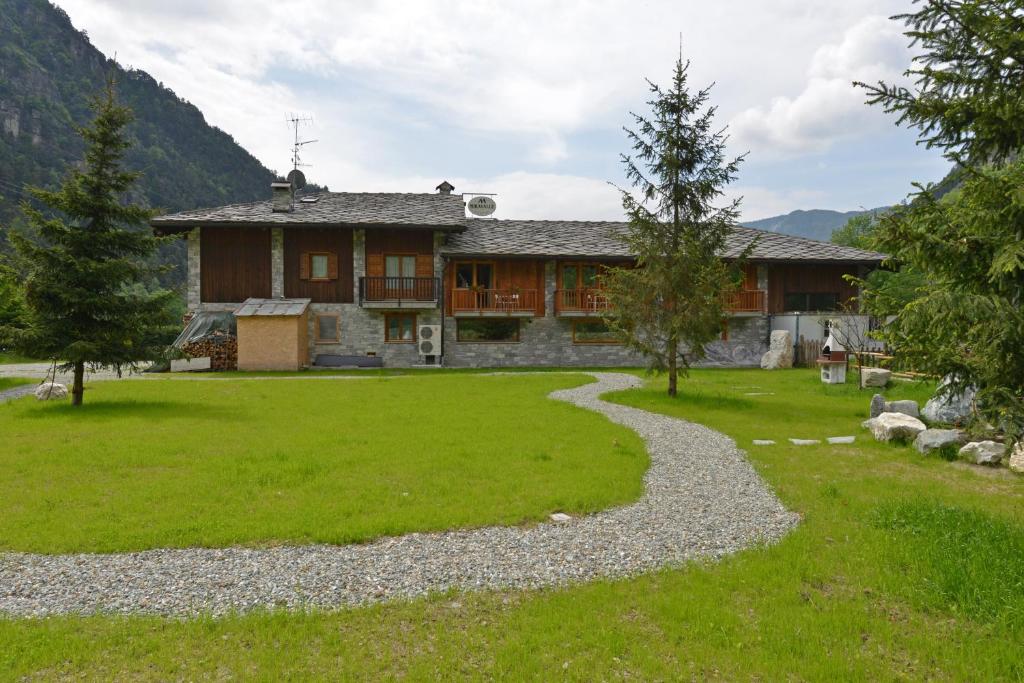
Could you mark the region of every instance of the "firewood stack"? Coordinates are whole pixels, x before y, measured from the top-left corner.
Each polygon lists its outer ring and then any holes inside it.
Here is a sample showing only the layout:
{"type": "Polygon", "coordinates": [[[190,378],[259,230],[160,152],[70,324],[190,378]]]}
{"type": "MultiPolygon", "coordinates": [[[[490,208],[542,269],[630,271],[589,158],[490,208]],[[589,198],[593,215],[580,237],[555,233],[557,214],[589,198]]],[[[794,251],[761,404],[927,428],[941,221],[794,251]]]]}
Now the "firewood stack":
{"type": "Polygon", "coordinates": [[[183,345],[181,350],[190,358],[210,357],[211,361],[211,371],[233,371],[237,369],[237,358],[238,354],[237,337],[223,330],[215,330],[204,336],[183,345]]]}

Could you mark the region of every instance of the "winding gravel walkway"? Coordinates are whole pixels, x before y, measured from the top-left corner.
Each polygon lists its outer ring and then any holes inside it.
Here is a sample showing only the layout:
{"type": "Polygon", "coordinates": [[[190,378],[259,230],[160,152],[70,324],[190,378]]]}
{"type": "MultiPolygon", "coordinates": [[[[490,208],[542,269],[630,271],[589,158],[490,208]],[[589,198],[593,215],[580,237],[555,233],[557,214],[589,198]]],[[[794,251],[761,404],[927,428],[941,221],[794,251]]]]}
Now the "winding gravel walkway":
{"type": "Polygon", "coordinates": [[[607,577],[621,577],[697,558],[716,558],[760,542],[775,542],[798,522],[797,514],[787,511],[759,477],[730,438],[703,426],[598,400],[601,393],[639,386],[637,377],[615,373],[592,373],[599,381],[578,388],[554,392],[551,397],[599,412],[641,434],[652,457],[642,497],[634,503],[563,523],[545,523],[530,527],[492,527],[440,533],[416,533],[360,545],[206,549],[171,549],[119,554],[42,555],[14,553],[0,554],[0,613],[36,616],[61,613],[142,612],[172,615],[217,614],[263,607],[296,609],[342,607],[454,589],[533,588],[607,577]]]}

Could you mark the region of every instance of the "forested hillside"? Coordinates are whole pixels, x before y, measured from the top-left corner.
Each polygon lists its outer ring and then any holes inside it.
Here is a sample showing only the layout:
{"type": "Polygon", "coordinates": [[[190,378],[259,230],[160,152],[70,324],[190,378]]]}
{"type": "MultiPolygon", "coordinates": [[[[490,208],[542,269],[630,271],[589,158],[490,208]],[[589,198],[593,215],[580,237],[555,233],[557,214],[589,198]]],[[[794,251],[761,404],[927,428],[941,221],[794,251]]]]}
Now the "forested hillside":
{"type": "MultiPolygon", "coordinates": [[[[68,166],[81,160],[83,144],[75,129],[90,119],[89,98],[99,92],[109,74],[115,77],[120,100],[134,110],[136,119],[128,130],[134,144],[127,156],[128,167],[143,172],[132,201],[170,211],[259,199],[267,196],[273,173],[233,140],[230,135],[206,123],[201,112],[143,71],[123,69],[96,49],[85,34],[75,29],[64,11],[44,0],[0,0],[0,232],[20,228],[18,205],[25,197],[24,185],[57,186],[68,166]]],[[[183,247],[179,244],[164,254],[162,259],[183,265],[183,247]]],[[[184,279],[181,267],[167,281],[174,284],[184,279]]]]}

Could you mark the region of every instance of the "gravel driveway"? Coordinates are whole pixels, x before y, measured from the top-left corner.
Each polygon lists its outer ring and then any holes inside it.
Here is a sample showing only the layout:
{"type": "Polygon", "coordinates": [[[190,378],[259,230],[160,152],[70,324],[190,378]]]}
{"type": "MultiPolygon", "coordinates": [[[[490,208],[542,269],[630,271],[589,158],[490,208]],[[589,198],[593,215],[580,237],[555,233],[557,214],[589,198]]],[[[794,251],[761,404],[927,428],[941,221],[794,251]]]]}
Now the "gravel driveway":
{"type": "Polygon", "coordinates": [[[261,608],[332,608],[424,595],[433,591],[543,587],[606,577],[623,577],[697,558],[717,558],[757,543],[777,541],[798,522],[797,514],[787,511],[756,473],[730,438],[700,425],[598,400],[601,393],[640,386],[638,378],[620,373],[593,373],[599,382],[553,393],[551,397],[596,411],[638,432],[647,444],[652,464],[645,476],[645,492],[635,503],[562,523],[545,523],[529,527],[492,527],[440,533],[416,533],[360,545],[206,549],[175,549],[116,554],[43,555],[14,553],[0,554],[0,613],[36,616],[61,613],[144,612],[171,615],[217,614],[261,608]]]}

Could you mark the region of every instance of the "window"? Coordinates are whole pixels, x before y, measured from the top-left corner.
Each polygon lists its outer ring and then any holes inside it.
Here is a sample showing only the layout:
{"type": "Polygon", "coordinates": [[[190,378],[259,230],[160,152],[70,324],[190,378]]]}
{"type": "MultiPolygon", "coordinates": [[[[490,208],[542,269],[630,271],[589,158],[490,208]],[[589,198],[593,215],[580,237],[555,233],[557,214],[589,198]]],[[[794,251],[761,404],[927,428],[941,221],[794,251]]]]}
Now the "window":
{"type": "Polygon", "coordinates": [[[389,278],[397,278],[401,277],[410,278],[415,277],[416,273],[416,255],[387,255],[385,258],[385,276],[389,278]]]}
{"type": "Polygon", "coordinates": [[[494,267],[493,263],[487,262],[458,262],[455,267],[455,287],[465,289],[471,288],[490,289],[494,288],[494,267]]]}
{"type": "Polygon", "coordinates": [[[328,258],[326,254],[311,254],[311,279],[328,279],[328,258]]]}
{"type": "Polygon", "coordinates": [[[335,315],[318,315],[316,318],[316,341],[319,343],[335,343],[339,341],[339,316],[335,315]]]}
{"type": "Polygon", "coordinates": [[[791,293],[787,292],[784,297],[784,310],[789,311],[833,311],[839,309],[839,295],[836,293],[791,293]]]}
{"type": "Polygon", "coordinates": [[[588,263],[566,263],[561,266],[560,288],[564,290],[583,289],[595,288],[599,286],[598,282],[599,268],[598,264],[588,263]]]}
{"type": "Polygon", "coordinates": [[[458,319],[457,324],[457,341],[464,342],[503,343],[519,342],[520,324],[519,319],[458,319]]]}
{"type": "Polygon", "coordinates": [[[338,279],[338,253],[324,252],[305,252],[300,255],[299,279],[304,280],[325,282],[338,279]]]}
{"type": "Polygon", "coordinates": [[[611,330],[603,320],[577,320],[573,322],[573,342],[577,344],[622,344],[621,338],[611,330]]]}
{"type": "Polygon", "coordinates": [[[411,343],[416,341],[416,314],[387,314],[385,317],[385,342],[406,342],[411,343]]]}

